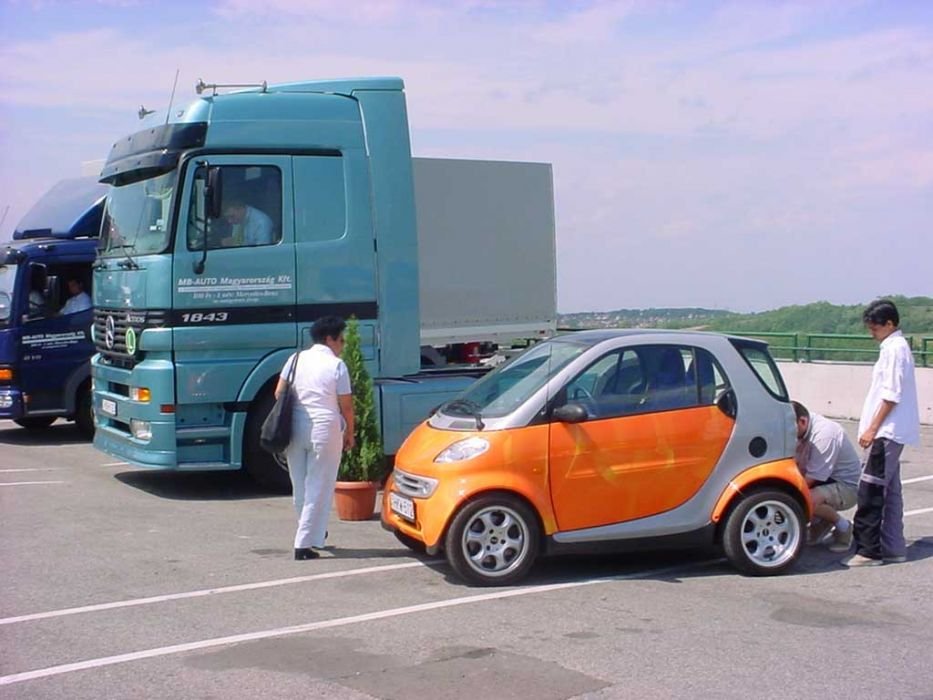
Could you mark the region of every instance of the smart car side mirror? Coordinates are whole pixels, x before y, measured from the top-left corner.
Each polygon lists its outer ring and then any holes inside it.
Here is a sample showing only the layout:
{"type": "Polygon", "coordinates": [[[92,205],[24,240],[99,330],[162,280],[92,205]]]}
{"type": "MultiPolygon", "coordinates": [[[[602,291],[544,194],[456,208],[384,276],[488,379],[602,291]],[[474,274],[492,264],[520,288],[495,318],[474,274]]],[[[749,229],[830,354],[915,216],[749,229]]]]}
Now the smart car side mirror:
{"type": "Polygon", "coordinates": [[[589,417],[586,409],[582,404],[574,402],[569,402],[552,410],[552,419],[559,422],[570,423],[578,423],[586,421],[589,417]]]}

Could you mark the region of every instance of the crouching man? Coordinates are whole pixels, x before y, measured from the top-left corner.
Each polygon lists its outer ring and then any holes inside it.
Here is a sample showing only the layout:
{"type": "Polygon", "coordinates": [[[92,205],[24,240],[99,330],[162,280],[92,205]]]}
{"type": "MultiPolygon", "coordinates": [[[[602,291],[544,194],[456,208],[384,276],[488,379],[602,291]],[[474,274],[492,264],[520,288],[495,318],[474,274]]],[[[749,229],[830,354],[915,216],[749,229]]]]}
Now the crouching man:
{"type": "Polygon", "coordinates": [[[847,552],[851,546],[853,531],[851,522],[839,513],[856,506],[861,466],[857,451],[839,424],[815,413],[810,413],[807,408],[797,401],[792,401],[797,421],[797,441],[796,458],[797,464],[809,487],[814,516],[810,524],[808,543],[819,544],[832,530],[832,538],[829,549],[835,552],[847,552]]]}

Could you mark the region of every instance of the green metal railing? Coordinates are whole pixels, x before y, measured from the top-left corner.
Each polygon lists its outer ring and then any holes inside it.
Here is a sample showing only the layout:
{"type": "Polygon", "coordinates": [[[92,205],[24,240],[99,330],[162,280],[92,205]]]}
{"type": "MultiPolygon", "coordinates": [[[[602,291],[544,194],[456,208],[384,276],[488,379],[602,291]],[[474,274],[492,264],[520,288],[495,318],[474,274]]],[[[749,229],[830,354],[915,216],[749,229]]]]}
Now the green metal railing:
{"type": "MultiPolygon", "coordinates": [[[[815,333],[742,332],[731,334],[759,339],[768,343],[770,351],[775,358],[796,361],[842,361],[866,363],[874,362],[878,355],[878,344],[869,335],[815,333]]],[[[933,337],[924,337],[904,336],[913,350],[916,366],[933,367],[933,337]]]]}

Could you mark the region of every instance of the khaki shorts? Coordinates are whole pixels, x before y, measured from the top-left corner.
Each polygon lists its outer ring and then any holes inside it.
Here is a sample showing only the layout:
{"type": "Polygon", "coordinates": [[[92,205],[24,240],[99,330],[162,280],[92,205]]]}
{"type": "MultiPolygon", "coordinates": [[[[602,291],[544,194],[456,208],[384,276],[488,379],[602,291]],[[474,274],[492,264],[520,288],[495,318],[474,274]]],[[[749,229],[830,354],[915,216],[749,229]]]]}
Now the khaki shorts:
{"type": "Polygon", "coordinates": [[[818,493],[822,495],[825,503],[836,511],[842,511],[847,510],[855,506],[857,501],[857,486],[847,484],[840,482],[834,482],[832,483],[816,486],[811,489],[811,494],[818,493]]]}

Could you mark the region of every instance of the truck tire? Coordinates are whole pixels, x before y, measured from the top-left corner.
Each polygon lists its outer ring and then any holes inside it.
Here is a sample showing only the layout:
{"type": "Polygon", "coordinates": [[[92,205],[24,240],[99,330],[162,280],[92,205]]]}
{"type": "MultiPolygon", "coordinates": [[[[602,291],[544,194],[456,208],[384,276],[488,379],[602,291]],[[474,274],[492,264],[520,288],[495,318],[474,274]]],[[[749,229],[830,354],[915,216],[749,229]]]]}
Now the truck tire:
{"type": "Polygon", "coordinates": [[[291,493],[291,484],[284,455],[274,456],[261,447],[259,438],[262,424],[274,404],[274,397],[271,385],[259,395],[251,408],[247,417],[244,439],[244,468],[253,480],[261,486],[277,493],[291,493]]]}
{"type": "Polygon", "coordinates": [[[76,427],[82,435],[89,438],[93,438],[95,428],[94,424],[93,405],[91,393],[89,384],[83,384],[79,390],[76,398],[74,419],[76,427]]]}
{"type": "Polygon", "coordinates": [[[23,417],[14,421],[15,423],[28,430],[33,431],[43,430],[49,427],[57,419],[54,417],[23,417]]]}

